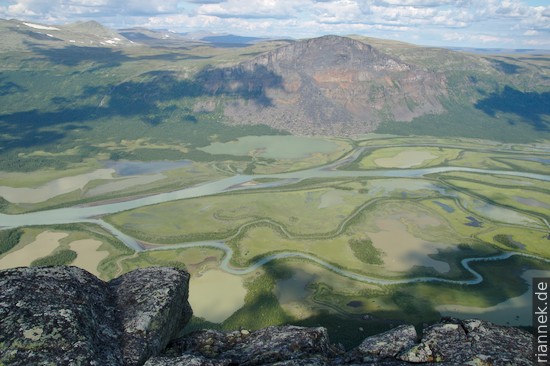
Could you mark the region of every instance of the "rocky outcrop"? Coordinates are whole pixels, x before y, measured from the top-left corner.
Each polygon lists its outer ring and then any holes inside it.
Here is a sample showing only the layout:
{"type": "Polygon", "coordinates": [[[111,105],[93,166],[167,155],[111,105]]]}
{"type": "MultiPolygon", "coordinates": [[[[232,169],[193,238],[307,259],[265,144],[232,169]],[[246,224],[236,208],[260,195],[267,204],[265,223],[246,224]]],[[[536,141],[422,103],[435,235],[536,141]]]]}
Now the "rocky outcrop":
{"type": "Polygon", "coordinates": [[[325,328],[308,328],[292,326],[275,326],[255,331],[242,330],[229,332],[202,330],[174,339],[191,317],[191,310],[187,301],[189,275],[184,271],[161,267],[136,270],[107,283],[102,281],[85,271],[74,267],[34,267],[0,271],[0,365],[140,365],[153,366],[198,365],[204,366],[255,365],[400,365],[421,364],[454,365],[529,365],[533,342],[532,335],[516,328],[501,326],[479,320],[460,320],[446,317],[436,324],[426,327],[419,335],[413,326],[402,325],[387,332],[367,338],[356,348],[346,351],[340,346],[332,344],[325,328]]]}
{"type": "Polygon", "coordinates": [[[425,329],[421,341],[410,348],[406,349],[397,356],[398,359],[415,363],[438,362],[454,365],[509,365],[520,366],[533,364],[530,359],[533,347],[533,337],[529,334],[514,328],[499,326],[491,323],[478,320],[470,320],[460,321],[456,319],[448,318],[425,329]]]}
{"type": "Polygon", "coordinates": [[[292,326],[283,326],[281,327],[270,327],[253,332],[245,331],[235,331],[226,333],[212,330],[197,331],[191,335],[172,342],[165,353],[165,357],[152,359],[145,365],[150,366],[158,365],[185,364],[182,360],[189,360],[191,356],[196,360],[204,360],[224,365],[264,365],[278,362],[313,359],[326,361],[344,352],[339,348],[330,344],[326,328],[307,328],[292,326]]]}
{"type": "Polygon", "coordinates": [[[278,129],[286,130],[294,134],[351,135],[372,132],[383,120],[410,121],[417,116],[442,113],[444,109],[440,99],[447,95],[447,79],[442,75],[428,71],[390,56],[365,43],[350,38],[335,36],[325,36],[296,42],[258,56],[237,66],[206,70],[197,76],[197,80],[210,94],[217,95],[221,94],[235,96],[224,108],[225,114],[236,124],[266,124],[278,129]]]}
{"type": "Polygon", "coordinates": [[[192,314],[187,300],[189,275],[185,271],[169,268],[150,268],[136,270],[108,283],[101,281],[81,268],[64,267],[51,267],[16,268],[0,272],[0,364],[11,365],[141,365],[151,356],[159,353],[187,322],[192,314]]]}
{"type": "Polygon", "coordinates": [[[306,328],[289,326],[271,327],[254,332],[238,331],[227,333],[209,330],[199,331],[172,342],[162,356],[150,359],[145,365],[150,366],[189,365],[373,365],[399,365],[422,364],[455,365],[531,365],[532,335],[515,328],[495,325],[491,323],[478,320],[461,321],[453,318],[444,318],[441,322],[426,328],[420,338],[413,326],[403,325],[384,333],[367,338],[356,348],[346,352],[340,347],[331,344],[324,328],[306,328]]]}

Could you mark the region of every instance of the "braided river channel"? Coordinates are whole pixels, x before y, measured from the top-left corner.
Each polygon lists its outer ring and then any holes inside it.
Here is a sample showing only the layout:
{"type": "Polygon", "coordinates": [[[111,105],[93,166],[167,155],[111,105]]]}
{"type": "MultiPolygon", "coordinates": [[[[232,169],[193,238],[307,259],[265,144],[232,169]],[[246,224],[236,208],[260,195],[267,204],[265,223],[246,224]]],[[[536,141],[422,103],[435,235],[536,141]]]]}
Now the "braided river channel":
{"type": "MultiPolygon", "coordinates": [[[[355,160],[364,150],[358,149],[342,160],[320,167],[299,171],[276,174],[256,175],[238,175],[174,191],[119,202],[77,206],[13,215],[0,214],[0,230],[25,226],[66,224],[87,222],[99,225],[123,242],[127,246],[135,251],[154,250],[161,250],[192,247],[209,247],[223,250],[225,255],[220,268],[227,272],[240,275],[249,273],[271,261],[291,257],[305,258],[341,275],[359,281],[380,284],[388,284],[422,282],[441,282],[468,285],[482,283],[483,277],[468,265],[473,262],[502,260],[515,256],[534,258],[550,263],[548,259],[523,253],[509,252],[491,257],[469,258],[462,260],[462,266],[473,275],[471,280],[451,280],[435,277],[423,277],[389,280],[365,276],[338,268],[314,256],[298,252],[284,252],[265,256],[246,268],[234,268],[229,264],[234,251],[222,241],[213,241],[176,244],[151,248],[145,248],[135,239],[102,220],[102,216],[150,205],[191,198],[213,195],[226,192],[279,187],[296,183],[307,178],[349,178],[353,177],[392,178],[420,178],[433,174],[449,172],[464,172],[529,178],[544,181],[550,181],[550,175],[521,172],[478,169],[463,167],[439,167],[419,169],[380,169],[361,171],[337,170],[338,167],[355,160]],[[275,180],[268,183],[253,183],[261,179],[275,180]],[[250,182],[255,184],[245,184],[250,182]]],[[[542,219],[547,226],[548,222],[542,219]]]]}

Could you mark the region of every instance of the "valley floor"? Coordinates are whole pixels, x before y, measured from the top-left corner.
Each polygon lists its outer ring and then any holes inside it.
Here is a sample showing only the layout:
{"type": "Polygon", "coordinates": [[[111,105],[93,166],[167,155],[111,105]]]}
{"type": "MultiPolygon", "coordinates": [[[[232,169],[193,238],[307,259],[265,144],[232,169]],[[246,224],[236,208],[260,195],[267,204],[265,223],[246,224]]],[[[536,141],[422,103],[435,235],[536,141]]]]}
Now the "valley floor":
{"type": "Polygon", "coordinates": [[[218,161],[132,162],[87,162],[62,171],[46,170],[28,173],[1,174],[0,194],[4,199],[0,221],[3,246],[0,251],[0,267],[53,264],[74,264],[109,279],[136,268],[161,265],[185,267],[192,274],[191,285],[219,295],[208,298],[193,290],[190,299],[196,315],[187,330],[205,326],[224,329],[251,328],[286,323],[327,326],[337,341],[350,343],[402,322],[421,323],[437,320],[441,315],[482,318],[503,324],[530,326],[528,290],[533,276],[550,276],[550,177],[549,144],[500,144],[489,141],[371,135],[357,140],[290,137],[286,136],[248,137],[225,143],[214,143],[204,150],[213,155],[223,151],[218,161]]]}

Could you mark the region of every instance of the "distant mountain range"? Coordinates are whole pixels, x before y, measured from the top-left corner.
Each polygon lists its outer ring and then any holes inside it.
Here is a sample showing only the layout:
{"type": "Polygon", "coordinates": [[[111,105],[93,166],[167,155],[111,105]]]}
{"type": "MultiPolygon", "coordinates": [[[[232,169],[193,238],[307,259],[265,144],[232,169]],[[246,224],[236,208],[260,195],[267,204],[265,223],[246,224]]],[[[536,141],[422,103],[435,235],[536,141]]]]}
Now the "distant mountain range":
{"type": "MultiPolygon", "coordinates": [[[[4,53],[29,52],[39,56],[38,60],[47,60],[72,67],[64,72],[75,73],[83,61],[111,68],[108,90],[121,90],[119,83],[133,79],[140,88],[142,79],[157,75],[152,82],[157,86],[156,98],[175,101],[176,111],[185,106],[185,119],[197,120],[209,113],[223,116],[220,120],[229,125],[262,125],[296,134],[348,136],[373,132],[404,134],[434,134],[492,138],[504,140],[518,138],[518,134],[535,137],[547,136],[550,127],[550,59],[542,53],[522,51],[511,55],[500,49],[495,55],[479,49],[456,52],[448,49],[424,47],[393,41],[357,36],[328,36],[303,40],[269,40],[231,35],[193,34],[180,34],[168,31],[137,28],[114,31],[92,21],[56,26],[13,20],[0,20],[0,47],[4,53]],[[132,73],[117,81],[118,67],[140,58],[141,63],[132,63],[132,73]],[[166,87],[186,79],[185,89],[166,87]],[[163,64],[149,62],[145,60],[166,60],[163,64]]],[[[150,100],[151,89],[144,89],[145,96],[132,89],[134,97],[144,99],[156,108],[161,104],[150,100]]],[[[103,97],[101,104],[103,108],[112,97],[103,97]]],[[[164,118],[158,113],[157,120],[164,118]]]]}
{"type": "Polygon", "coordinates": [[[66,25],[48,25],[16,20],[0,20],[0,30],[3,36],[0,44],[5,45],[9,48],[20,46],[25,43],[31,43],[66,42],[77,45],[94,46],[128,46],[139,44],[154,47],[185,47],[210,44],[220,47],[244,47],[259,42],[269,40],[266,38],[241,36],[229,34],[220,34],[207,32],[179,33],[167,30],[153,30],[141,27],[112,30],[94,21],[78,22],[66,25]]]}
{"type": "Polygon", "coordinates": [[[0,31],[2,35],[0,42],[0,46],[5,50],[16,49],[26,49],[30,45],[50,45],[55,48],[64,45],[91,46],[98,47],[125,46],[129,46],[134,43],[115,31],[109,29],[94,21],[72,23],[67,25],[46,25],[29,22],[14,20],[0,20],[0,31]]]}

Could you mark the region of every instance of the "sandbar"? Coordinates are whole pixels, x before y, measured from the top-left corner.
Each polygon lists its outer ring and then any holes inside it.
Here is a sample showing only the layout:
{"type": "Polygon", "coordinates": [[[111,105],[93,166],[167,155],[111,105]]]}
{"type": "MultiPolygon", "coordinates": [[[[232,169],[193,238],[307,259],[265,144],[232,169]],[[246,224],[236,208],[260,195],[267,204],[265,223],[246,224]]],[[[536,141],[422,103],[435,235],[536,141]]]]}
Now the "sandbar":
{"type": "Polygon", "coordinates": [[[427,151],[417,151],[411,150],[409,151],[403,151],[399,153],[393,157],[375,159],[374,162],[377,166],[385,168],[409,168],[423,163],[428,160],[432,160],[438,157],[427,151]]]}
{"type": "Polygon", "coordinates": [[[46,201],[51,198],[77,190],[82,189],[92,180],[103,179],[113,179],[114,169],[98,169],[98,170],[88,173],[56,179],[38,187],[34,188],[23,187],[17,188],[6,186],[0,186],[0,196],[4,197],[7,201],[14,203],[37,203],[46,201]]]}

